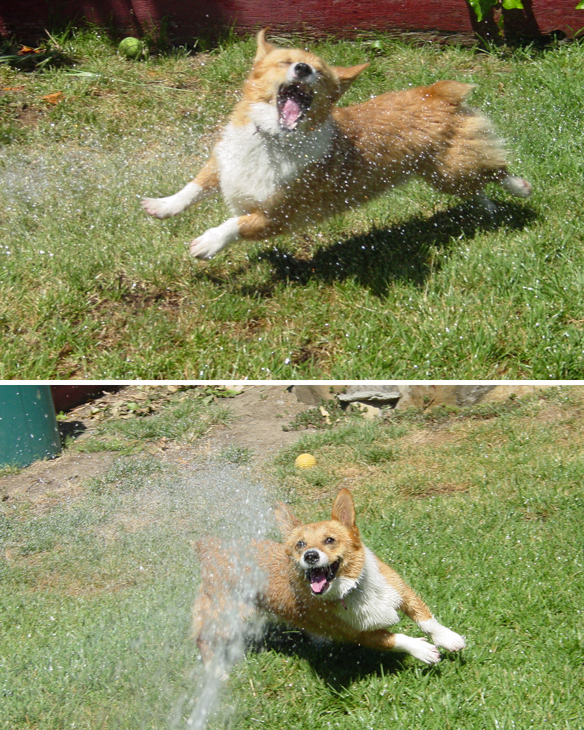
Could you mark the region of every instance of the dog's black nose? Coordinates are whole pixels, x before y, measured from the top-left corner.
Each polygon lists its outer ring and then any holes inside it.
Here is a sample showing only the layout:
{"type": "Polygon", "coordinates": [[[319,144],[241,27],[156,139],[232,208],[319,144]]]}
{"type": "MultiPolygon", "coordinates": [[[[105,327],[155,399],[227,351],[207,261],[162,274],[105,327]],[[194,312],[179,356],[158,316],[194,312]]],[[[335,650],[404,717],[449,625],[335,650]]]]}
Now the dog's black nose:
{"type": "Polygon", "coordinates": [[[305,562],[311,565],[317,563],[319,560],[319,555],[318,551],[314,550],[307,550],[303,556],[305,562]]]}
{"type": "Polygon", "coordinates": [[[304,79],[311,75],[313,71],[312,66],[302,62],[300,62],[295,64],[294,70],[295,76],[299,79],[304,79]]]}

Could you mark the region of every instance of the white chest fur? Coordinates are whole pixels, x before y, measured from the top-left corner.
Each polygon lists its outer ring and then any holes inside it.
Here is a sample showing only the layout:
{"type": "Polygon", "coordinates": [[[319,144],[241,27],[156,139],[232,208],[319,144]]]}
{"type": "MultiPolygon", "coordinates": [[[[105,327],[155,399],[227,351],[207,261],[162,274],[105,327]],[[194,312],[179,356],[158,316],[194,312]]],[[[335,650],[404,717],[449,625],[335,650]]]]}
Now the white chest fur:
{"type": "Polygon", "coordinates": [[[259,203],[265,202],[277,191],[298,177],[306,167],[325,155],[330,147],[334,130],[332,122],[328,122],[318,129],[306,132],[299,129],[291,133],[276,134],[264,132],[251,121],[248,125],[239,126],[229,123],[215,149],[215,153],[219,169],[222,194],[234,214],[243,215],[259,203]]]}
{"type": "Polygon", "coordinates": [[[344,605],[340,602],[337,610],[338,616],[358,630],[371,630],[385,628],[399,622],[399,616],[397,610],[402,602],[400,594],[386,580],[379,569],[374,555],[369,549],[365,548],[366,552],[365,566],[355,588],[344,597],[344,605]]]}

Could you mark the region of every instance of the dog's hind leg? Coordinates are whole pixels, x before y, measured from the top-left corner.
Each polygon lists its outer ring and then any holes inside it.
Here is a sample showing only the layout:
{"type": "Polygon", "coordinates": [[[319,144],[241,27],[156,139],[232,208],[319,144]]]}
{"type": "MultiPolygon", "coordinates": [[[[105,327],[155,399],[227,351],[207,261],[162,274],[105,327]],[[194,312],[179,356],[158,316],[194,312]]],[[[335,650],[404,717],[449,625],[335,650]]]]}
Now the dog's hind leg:
{"type": "MultiPolygon", "coordinates": [[[[529,182],[525,179],[508,174],[499,181],[501,186],[508,192],[516,197],[528,198],[531,194],[532,188],[529,182]]],[[[497,206],[483,191],[475,193],[469,200],[474,205],[479,213],[484,215],[493,222],[495,222],[498,210],[497,206]]]]}
{"type": "MultiPolygon", "coordinates": [[[[484,193],[485,186],[490,183],[500,184],[508,193],[517,197],[527,198],[531,193],[531,185],[525,179],[509,174],[507,166],[507,157],[503,142],[493,131],[489,120],[479,112],[473,111],[460,104],[457,114],[451,118],[451,138],[441,151],[427,162],[420,171],[421,176],[434,187],[443,192],[476,202],[487,213],[494,214],[497,210],[484,193]]],[[[439,93],[444,96],[446,92],[458,93],[459,89],[464,92],[465,86],[448,82],[439,82],[439,93]]]]}
{"type": "MultiPolygon", "coordinates": [[[[520,177],[507,174],[499,181],[502,188],[512,195],[516,197],[526,198],[530,196],[532,191],[532,186],[528,181],[520,177]]],[[[498,209],[496,204],[483,192],[479,192],[473,196],[471,200],[473,201],[479,210],[494,219],[498,209]]]]}
{"type": "Polygon", "coordinates": [[[141,204],[145,211],[155,217],[162,219],[179,214],[191,205],[204,199],[218,192],[220,185],[218,172],[215,159],[212,155],[194,180],[188,184],[175,194],[164,198],[147,198],[142,200],[141,204]]]}
{"type": "Polygon", "coordinates": [[[511,194],[517,197],[521,197],[526,198],[530,196],[532,191],[532,186],[527,180],[513,175],[507,175],[501,182],[501,186],[511,194]]]}

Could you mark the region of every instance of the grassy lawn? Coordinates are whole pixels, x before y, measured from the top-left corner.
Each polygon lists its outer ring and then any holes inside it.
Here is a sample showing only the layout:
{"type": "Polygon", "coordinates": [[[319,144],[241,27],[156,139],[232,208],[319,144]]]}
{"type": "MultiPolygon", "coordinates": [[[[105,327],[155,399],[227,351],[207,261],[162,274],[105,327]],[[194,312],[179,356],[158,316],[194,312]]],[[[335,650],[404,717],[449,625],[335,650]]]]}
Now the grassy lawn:
{"type": "Polygon", "coordinates": [[[576,43],[533,49],[481,51],[470,48],[407,45],[383,36],[310,44],[331,63],[345,65],[373,61],[343,102],[354,103],[381,92],[450,77],[477,85],[472,101],[486,111],[508,143],[512,171],[532,181],[535,195],[528,201],[511,200],[503,191],[491,191],[500,208],[495,224],[476,218],[469,207],[417,183],[342,217],[291,236],[233,247],[206,264],[191,259],[184,244],[227,216],[223,202],[207,202],[167,222],[150,219],[139,207],[140,196],[163,196],[175,192],[196,174],[237,97],[254,53],[253,40],[232,40],[219,49],[199,53],[177,48],[136,62],[118,58],[114,43],[97,30],[52,38],[50,62],[35,71],[0,62],[0,312],[1,378],[185,379],[274,378],[580,378],[584,370],[584,225],[580,214],[584,151],[584,88],[577,82],[584,70],[584,45],[576,43]]]}
{"type": "MultiPolygon", "coordinates": [[[[0,597],[0,729],[183,728],[192,711],[202,670],[189,634],[189,614],[199,575],[191,540],[207,532],[241,537],[268,523],[268,507],[276,496],[288,497],[299,516],[308,520],[326,516],[339,486],[352,488],[365,542],[415,586],[442,622],[466,636],[468,647],[461,655],[448,655],[433,669],[402,655],[382,655],[352,647],[320,645],[293,632],[270,637],[263,651],[250,654],[236,667],[209,723],[209,728],[312,728],[316,730],[389,727],[444,730],[576,728],[584,726],[583,538],[583,450],[584,388],[568,386],[533,397],[467,409],[391,412],[381,421],[367,422],[354,415],[308,436],[267,465],[260,480],[247,469],[223,462],[203,462],[188,470],[141,453],[123,453],[104,477],[85,481],[77,496],[65,503],[13,500],[0,503],[2,593],[0,597]],[[316,468],[298,473],[292,468],[295,456],[306,449],[317,457],[316,468]]],[[[404,618],[400,630],[419,636],[417,629],[404,618]]]]}

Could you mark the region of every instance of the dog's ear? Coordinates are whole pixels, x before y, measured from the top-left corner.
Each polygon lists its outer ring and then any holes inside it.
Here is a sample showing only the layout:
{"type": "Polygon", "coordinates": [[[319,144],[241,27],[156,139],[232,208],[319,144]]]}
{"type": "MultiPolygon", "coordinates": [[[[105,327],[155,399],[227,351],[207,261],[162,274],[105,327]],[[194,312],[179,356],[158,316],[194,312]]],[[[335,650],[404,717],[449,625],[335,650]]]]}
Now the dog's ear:
{"type": "Polygon", "coordinates": [[[350,67],[334,67],[333,69],[340,83],[340,95],[344,94],[359,75],[371,64],[368,63],[363,64],[350,67]]]}
{"type": "Polygon", "coordinates": [[[266,33],[268,29],[264,28],[258,32],[256,37],[257,43],[257,49],[255,58],[254,63],[261,61],[267,54],[274,50],[275,50],[275,46],[266,40],[266,33]]]}
{"type": "Polygon", "coordinates": [[[293,529],[301,524],[300,520],[297,519],[291,511],[288,506],[281,502],[276,504],[275,513],[276,521],[283,537],[286,539],[293,529]]]}
{"type": "Polygon", "coordinates": [[[337,496],[333,504],[332,513],[332,519],[340,522],[348,528],[351,529],[355,527],[355,510],[352,496],[348,489],[344,488],[343,487],[337,496]]]}

